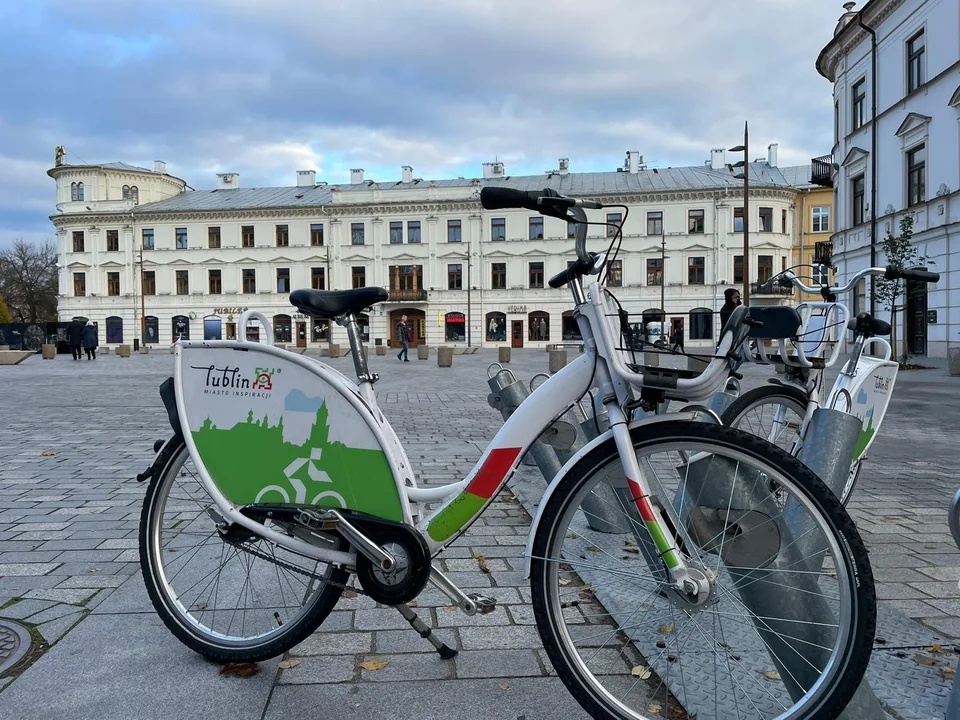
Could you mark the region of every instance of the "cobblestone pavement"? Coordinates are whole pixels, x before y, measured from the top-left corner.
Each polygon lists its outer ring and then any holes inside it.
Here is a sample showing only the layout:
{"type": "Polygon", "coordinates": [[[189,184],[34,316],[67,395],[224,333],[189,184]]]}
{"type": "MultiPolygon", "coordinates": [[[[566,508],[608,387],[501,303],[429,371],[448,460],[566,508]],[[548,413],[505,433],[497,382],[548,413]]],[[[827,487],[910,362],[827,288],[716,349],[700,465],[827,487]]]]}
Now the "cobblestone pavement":
{"type": "MultiPolygon", "coordinates": [[[[441,661],[393,609],[379,608],[362,596],[342,600],[324,626],[292,652],[302,660],[296,669],[279,670],[279,659],[261,664],[261,673],[247,680],[226,677],[175,640],[154,614],[140,581],[136,536],[144,487],[131,479],[152,460],[152,442],[170,435],[156,388],[172,371],[172,356],[165,352],[122,359],[107,354],[94,362],[32,358],[17,366],[0,368],[0,616],[26,621],[48,651],[17,680],[0,679],[0,719],[195,717],[200,712],[240,718],[278,718],[309,709],[307,716],[348,718],[585,718],[556,677],[544,656],[533,621],[528,584],[522,576],[522,552],[530,518],[510,494],[505,492],[472,529],[442,556],[441,567],[464,589],[493,594],[501,604],[492,615],[471,618],[448,610],[446,597],[429,588],[418,600],[418,611],[459,654],[454,662],[441,661]],[[382,671],[361,670],[358,663],[375,657],[391,661],[382,671]],[[481,573],[475,555],[484,554],[490,573],[481,573]]],[[[881,597],[933,629],[960,637],[960,555],[946,527],[946,509],[959,484],[948,435],[960,420],[960,381],[940,369],[902,373],[889,413],[850,507],[869,545],[881,597]]],[[[465,475],[502,421],[487,405],[486,370],[497,354],[490,350],[454,358],[454,368],[437,368],[436,359],[399,363],[392,355],[371,357],[380,403],[405,445],[422,483],[450,482],[465,475]]],[[[548,368],[544,351],[515,351],[511,368],[524,380],[548,368]]],[[[746,387],[764,382],[764,369],[748,368],[746,387]]],[[[349,357],[331,362],[351,376],[349,357]]]]}

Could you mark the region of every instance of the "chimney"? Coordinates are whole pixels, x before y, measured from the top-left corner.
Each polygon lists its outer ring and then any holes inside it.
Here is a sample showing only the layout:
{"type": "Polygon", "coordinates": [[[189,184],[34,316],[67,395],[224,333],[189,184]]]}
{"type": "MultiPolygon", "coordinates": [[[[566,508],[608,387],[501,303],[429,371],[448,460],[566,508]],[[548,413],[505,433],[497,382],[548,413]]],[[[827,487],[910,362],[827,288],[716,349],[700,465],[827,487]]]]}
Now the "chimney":
{"type": "Polygon", "coordinates": [[[565,158],[561,158],[559,161],[559,175],[569,175],[569,159],[565,158]]]}
{"type": "Polygon", "coordinates": [[[778,143],[771,143],[768,147],[768,154],[767,163],[772,167],[777,167],[777,159],[778,143]]]}
{"type": "Polygon", "coordinates": [[[504,167],[503,163],[497,162],[491,163],[484,163],[483,168],[484,178],[490,179],[503,178],[504,176],[504,167]]]}
{"type": "Polygon", "coordinates": [[[642,162],[642,158],[638,151],[628,151],[626,156],[625,169],[632,174],[638,174],[642,162]]]}
{"type": "Polygon", "coordinates": [[[413,168],[410,166],[402,166],[402,182],[407,183],[411,183],[413,180],[413,168]]]}
{"type": "Polygon", "coordinates": [[[714,170],[723,170],[726,164],[725,159],[725,149],[721,148],[719,149],[711,149],[711,156],[710,167],[714,170]]]}
{"type": "Polygon", "coordinates": [[[166,163],[162,161],[155,161],[154,166],[154,173],[165,174],[166,172],[166,163]]]}
{"type": "Polygon", "coordinates": [[[312,170],[302,170],[297,172],[297,187],[313,187],[316,183],[316,171],[312,170]]]}
{"type": "Polygon", "coordinates": [[[236,189],[240,187],[239,180],[239,174],[235,173],[223,173],[217,175],[218,180],[217,189],[236,189]]]}
{"type": "Polygon", "coordinates": [[[351,169],[351,184],[360,184],[364,182],[364,169],[351,169]]]}

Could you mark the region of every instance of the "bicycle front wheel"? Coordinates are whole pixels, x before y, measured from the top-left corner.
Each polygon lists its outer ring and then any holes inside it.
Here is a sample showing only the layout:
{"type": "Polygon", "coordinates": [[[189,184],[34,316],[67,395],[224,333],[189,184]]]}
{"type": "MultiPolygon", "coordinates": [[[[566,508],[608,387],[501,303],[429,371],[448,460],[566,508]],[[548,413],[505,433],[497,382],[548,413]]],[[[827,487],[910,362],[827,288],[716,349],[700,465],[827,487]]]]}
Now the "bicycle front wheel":
{"type": "Polygon", "coordinates": [[[851,519],[822,482],[795,458],[748,433],[705,423],[669,421],[634,429],[633,438],[640,465],[662,511],[680,531],[679,552],[694,573],[711,579],[711,591],[694,599],[673,590],[665,568],[638,515],[612,438],[589,453],[564,477],[544,507],[532,549],[532,594],[537,626],[549,658],[569,690],[592,717],[625,720],[776,718],[831,720],[842,712],[866,671],[875,631],[876,609],[872,575],[864,546],[851,519]]]}

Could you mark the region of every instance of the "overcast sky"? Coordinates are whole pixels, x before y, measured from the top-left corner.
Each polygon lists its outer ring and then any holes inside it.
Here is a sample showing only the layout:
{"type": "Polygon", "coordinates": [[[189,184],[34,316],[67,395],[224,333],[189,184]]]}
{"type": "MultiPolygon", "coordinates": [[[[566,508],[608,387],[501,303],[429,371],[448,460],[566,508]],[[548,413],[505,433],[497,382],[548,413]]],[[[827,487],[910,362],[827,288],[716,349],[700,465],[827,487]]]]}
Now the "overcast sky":
{"type": "Polygon", "coordinates": [[[708,159],[710,148],[740,144],[744,118],[750,120],[752,157],[764,156],[768,143],[779,142],[780,165],[805,164],[832,145],[831,85],[815,71],[815,60],[843,11],[839,0],[475,0],[469,3],[450,0],[173,0],[139,3],[122,0],[21,0],[0,5],[0,248],[16,238],[51,238],[55,183],[45,173],[54,164],[54,146],[65,145],[69,164],[122,161],[151,168],[156,159],[195,189],[215,188],[217,172],[240,172],[241,187],[293,185],[299,169],[316,169],[319,181],[349,182],[349,168],[363,167],[369,180],[397,180],[405,163],[424,179],[482,176],[482,162],[500,159],[513,176],[555,169],[559,157],[569,157],[572,172],[610,170],[622,165],[626,150],[639,150],[650,167],[697,165],[708,159]]]}

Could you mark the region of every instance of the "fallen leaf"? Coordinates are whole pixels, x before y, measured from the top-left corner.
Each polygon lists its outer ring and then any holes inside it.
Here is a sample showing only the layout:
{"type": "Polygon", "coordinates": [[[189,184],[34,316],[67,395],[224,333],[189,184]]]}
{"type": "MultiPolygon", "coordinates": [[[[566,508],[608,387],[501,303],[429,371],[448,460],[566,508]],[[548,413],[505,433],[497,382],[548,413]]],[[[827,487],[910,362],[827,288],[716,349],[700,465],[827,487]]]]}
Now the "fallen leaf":
{"type": "Polygon", "coordinates": [[[943,649],[941,645],[935,644],[926,648],[926,651],[932,653],[942,653],[943,649]]]}
{"type": "Polygon", "coordinates": [[[781,680],[780,674],[776,671],[764,671],[764,676],[771,680],[781,680]]]}
{"type": "Polygon", "coordinates": [[[363,669],[373,671],[378,671],[388,666],[390,661],[378,659],[364,661],[358,665],[363,669]]]}
{"type": "Polygon", "coordinates": [[[637,545],[637,541],[633,538],[627,538],[625,541],[625,545],[634,547],[637,545]]]}
{"type": "Polygon", "coordinates": [[[663,625],[659,626],[659,631],[665,633],[672,633],[674,629],[674,627],[671,623],[667,625],[663,625]]]}
{"type": "Polygon", "coordinates": [[[571,581],[570,579],[565,579],[565,578],[559,580],[559,584],[564,586],[569,585],[571,581]]]}
{"type": "Polygon", "coordinates": [[[444,611],[449,612],[455,612],[459,610],[459,606],[453,605],[455,606],[447,606],[443,608],[444,611]]]}
{"type": "Polygon", "coordinates": [[[48,451],[44,451],[40,454],[43,456],[48,456],[53,457],[51,456],[56,456],[56,453],[52,451],[46,450],[48,451]]]}
{"type": "Polygon", "coordinates": [[[279,667],[286,670],[292,669],[297,667],[301,664],[301,660],[296,658],[290,658],[279,663],[279,667]]]}
{"type": "Polygon", "coordinates": [[[651,673],[646,666],[639,665],[633,667],[631,673],[632,676],[637,677],[641,679],[647,679],[651,677],[651,673]]]}
{"type": "Polygon", "coordinates": [[[596,546],[589,546],[585,549],[592,552],[600,552],[600,548],[596,546]]]}
{"type": "Polygon", "coordinates": [[[490,570],[486,563],[485,557],[481,554],[476,554],[475,558],[478,562],[481,572],[489,574],[490,570]]]}
{"type": "Polygon", "coordinates": [[[342,593],[342,598],[352,599],[358,597],[358,593],[356,591],[349,589],[344,589],[342,593]]]}
{"type": "Polygon", "coordinates": [[[498,686],[503,690],[507,690],[511,689],[511,688],[510,684],[506,683],[502,683],[498,686]]]}
{"type": "Polygon", "coordinates": [[[945,680],[954,680],[955,676],[955,668],[947,667],[941,667],[940,669],[942,676],[945,680]]]}
{"type": "Polygon", "coordinates": [[[915,656],[915,660],[918,664],[930,666],[934,666],[937,662],[935,658],[928,657],[918,653],[915,656]]]}
{"type": "Polygon", "coordinates": [[[573,566],[567,563],[560,563],[558,567],[559,567],[560,570],[565,571],[571,571],[573,570],[573,566]]]}
{"type": "Polygon", "coordinates": [[[417,601],[413,600],[405,604],[409,607],[413,608],[418,607],[418,605],[417,601]]]}
{"type": "Polygon", "coordinates": [[[575,533],[572,532],[567,534],[567,539],[577,539],[578,537],[579,536],[575,533]]]}
{"type": "Polygon", "coordinates": [[[657,703],[650,703],[647,707],[647,711],[653,713],[658,713],[662,710],[662,706],[657,703]]]}
{"type": "Polygon", "coordinates": [[[625,547],[625,552],[633,554],[639,554],[639,549],[635,547],[625,547]]]}
{"type": "Polygon", "coordinates": [[[259,673],[259,666],[255,663],[245,662],[243,663],[228,663],[223,666],[219,674],[226,676],[232,675],[236,675],[240,677],[249,677],[259,673]]]}

